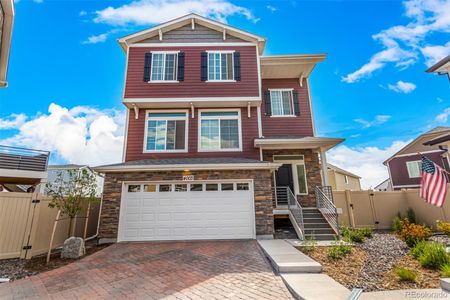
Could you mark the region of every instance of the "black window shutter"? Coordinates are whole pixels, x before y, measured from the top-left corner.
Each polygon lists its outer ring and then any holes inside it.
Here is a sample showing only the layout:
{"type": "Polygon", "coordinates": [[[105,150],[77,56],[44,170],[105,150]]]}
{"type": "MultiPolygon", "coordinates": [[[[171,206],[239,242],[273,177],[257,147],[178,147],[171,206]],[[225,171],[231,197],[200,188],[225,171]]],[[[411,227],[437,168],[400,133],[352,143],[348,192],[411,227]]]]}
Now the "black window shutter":
{"type": "Polygon", "coordinates": [[[208,77],[207,70],[207,52],[201,52],[201,81],[206,81],[208,77]]]}
{"type": "Polygon", "coordinates": [[[294,111],[295,115],[299,116],[300,114],[300,109],[298,96],[298,92],[294,90],[292,93],[293,101],[294,111]]]}
{"type": "Polygon", "coordinates": [[[264,96],[265,110],[265,114],[266,116],[270,116],[272,115],[271,108],[271,102],[270,91],[268,90],[266,91],[264,91],[264,96]]]}
{"type": "Polygon", "coordinates": [[[150,53],[145,53],[144,73],[143,80],[145,82],[151,81],[150,80],[151,68],[152,58],[152,54],[150,53]]]}
{"type": "Polygon", "coordinates": [[[185,54],[184,52],[180,52],[179,54],[178,52],[178,63],[177,80],[180,81],[184,81],[184,77],[185,63],[185,54]]]}
{"type": "Polygon", "coordinates": [[[240,56],[240,52],[234,52],[234,78],[236,81],[240,81],[241,79],[241,69],[240,56]]]}

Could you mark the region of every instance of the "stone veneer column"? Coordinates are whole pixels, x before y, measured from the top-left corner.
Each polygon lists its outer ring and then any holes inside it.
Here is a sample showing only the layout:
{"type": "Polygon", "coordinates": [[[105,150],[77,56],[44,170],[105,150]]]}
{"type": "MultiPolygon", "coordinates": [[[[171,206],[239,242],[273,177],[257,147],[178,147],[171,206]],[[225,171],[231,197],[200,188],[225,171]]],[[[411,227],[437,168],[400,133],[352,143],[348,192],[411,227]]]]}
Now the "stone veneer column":
{"type": "MultiPolygon", "coordinates": [[[[122,185],[124,181],[161,181],[182,180],[183,172],[179,171],[167,171],[163,172],[148,172],[106,173],[104,186],[102,207],[99,232],[99,238],[105,242],[117,240],[122,185]]],[[[272,182],[271,184],[272,172],[269,170],[229,170],[225,171],[193,171],[188,174],[194,175],[195,180],[240,179],[253,179],[254,183],[255,217],[256,235],[273,235],[274,229],[272,191],[271,193],[272,182]]]]}

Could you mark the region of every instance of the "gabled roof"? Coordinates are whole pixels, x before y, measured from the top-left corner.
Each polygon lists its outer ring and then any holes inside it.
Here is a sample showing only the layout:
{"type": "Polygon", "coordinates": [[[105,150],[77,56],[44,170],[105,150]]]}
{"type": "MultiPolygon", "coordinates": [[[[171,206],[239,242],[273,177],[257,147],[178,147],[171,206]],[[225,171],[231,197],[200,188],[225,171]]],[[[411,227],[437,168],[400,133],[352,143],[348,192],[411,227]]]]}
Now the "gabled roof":
{"type": "Polygon", "coordinates": [[[424,145],[426,141],[428,141],[446,133],[450,133],[450,127],[438,126],[420,135],[393,155],[382,163],[386,165],[390,161],[395,157],[402,154],[415,154],[419,151],[428,151],[434,149],[438,149],[438,147],[432,148],[429,146],[424,145]]]}
{"type": "Polygon", "coordinates": [[[135,43],[164,33],[189,24],[198,24],[215,30],[221,32],[226,31],[227,34],[234,36],[246,41],[258,44],[259,52],[262,54],[265,44],[266,38],[259,36],[237,28],[193,13],[189,14],[161,24],[118,39],[119,43],[126,53],[127,49],[127,45],[135,43]]]}
{"type": "Polygon", "coordinates": [[[448,73],[448,70],[450,70],[450,55],[448,55],[448,56],[439,61],[428,69],[425,71],[429,73],[434,72],[438,73],[442,72],[444,73],[448,73]]]}
{"type": "Polygon", "coordinates": [[[336,172],[341,174],[346,175],[360,179],[361,179],[361,177],[357,175],[345,170],[334,165],[329,163],[327,163],[328,170],[329,169],[336,171],[336,172]]]}
{"type": "Polygon", "coordinates": [[[0,87],[6,87],[7,85],[6,77],[7,73],[9,57],[11,41],[14,16],[14,4],[13,0],[0,0],[0,14],[3,9],[4,18],[3,22],[3,26],[0,31],[0,87]]]}

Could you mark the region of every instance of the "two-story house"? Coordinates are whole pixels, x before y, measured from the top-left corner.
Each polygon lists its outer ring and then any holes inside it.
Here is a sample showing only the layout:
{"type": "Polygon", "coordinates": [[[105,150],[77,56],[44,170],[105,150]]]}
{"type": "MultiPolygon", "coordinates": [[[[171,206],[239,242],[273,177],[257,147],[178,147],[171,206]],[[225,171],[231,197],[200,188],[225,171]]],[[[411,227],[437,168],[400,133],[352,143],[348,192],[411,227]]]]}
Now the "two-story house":
{"type": "Polygon", "coordinates": [[[327,184],[327,174],[325,152],[343,139],[315,137],[315,133],[308,79],[316,64],[324,60],[325,54],[263,56],[266,39],[231,26],[191,14],[149,29],[126,36],[118,40],[126,55],[125,81],[123,102],[127,109],[126,133],[122,163],[98,167],[94,170],[105,174],[105,181],[99,235],[102,241],[177,240],[254,238],[258,236],[272,237],[274,230],[274,208],[300,206],[316,206],[315,188],[327,184]]]}

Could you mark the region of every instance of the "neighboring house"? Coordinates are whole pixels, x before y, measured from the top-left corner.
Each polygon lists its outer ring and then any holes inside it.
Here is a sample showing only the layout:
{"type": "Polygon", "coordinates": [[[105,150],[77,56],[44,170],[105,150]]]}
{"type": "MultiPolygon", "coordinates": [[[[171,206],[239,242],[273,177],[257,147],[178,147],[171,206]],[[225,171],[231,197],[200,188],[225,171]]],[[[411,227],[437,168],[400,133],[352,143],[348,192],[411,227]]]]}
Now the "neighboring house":
{"type": "Polygon", "coordinates": [[[450,82],[450,55],[447,56],[426,70],[426,72],[431,73],[435,73],[439,75],[447,75],[447,76],[450,82]]]}
{"type": "MultiPolygon", "coordinates": [[[[86,165],[68,164],[64,165],[48,165],[48,175],[46,183],[53,182],[58,178],[59,174],[62,174],[63,178],[67,181],[69,175],[68,173],[70,170],[80,172],[83,170],[87,170],[90,173],[96,177],[97,191],[95,196],[101,197],[103,189],[104,181],[104,177],[99,174],[86,165]]],[[[41,193],[46,194],[46,189],[45,184],[41,184],[41,193]]]]}
{"type": "Polygon", "coordinates": [[[7,146],[0,145],[0,185],[9,184],[25,185],[32,186],[32,190],[37,185],[46,180],[47,176],[47,164],[50,153],[47,151],[38,150],[7,146]]]}
{"type": "Polygon", "coordinates": [[[9,57],[11,42],[13,22],[14,20],[14,0],[0,0],[0,88],[7,86],[7,73],[9,57]]]}
{"type": "Polygon", "coordinates": [[[421,160],[419,152],[423,154],[438,165],[448,170],[449,162],[445,151],[437,145],[432,146],[424,145],[424,143],[446,134],[450,134],[450,127],[437,127],[419,136],[383,163],[388,167],[388,168],[392,189],[397,190],[408,188],[416,188],[420,187],[421,160]]]}
{"type": "Polygon", "coordinates": [[[286,194],[290,201],[298,201],[304,206],[316,206],[315,188],[328,184],[327,178],[326,163],[325,151],[340,143],[342,139],[316,137],[309,88],[309,77],[316,64],[324,60],[325,54],[263,56],[266,39],[231,26],[191,14],[119,39],[127,59],[123,102],[127,109],[123,163],[96,167],[95,170],[105,174],[100,231],[101,242],[114,241],[217,239],[245,239],[260,236],[274,236],[274,208],[284,199],[284,214],[287,210],[286,194]],[[283,195],[275,193],[277,203],[272,196],[275,185],[284,191],[283,195]]]}
{"type": "Polygon", "coordinates": [[[7,184],[6,183],[0,185],[0,192],[29,192],[33,190],[29,188],[32,186],[26,185],[7,184]]]}
{"type": "Polygon", "coordinates": [[[330,185],[333,190],[339,191],[350,190],[357,191],[361,190],[361,186],[360,181],[361,177],[338,167],[328,163],[328,176],[330,185]]]}
{"type": "Polygon", "coordinates": [[[388,178],[374,188],[375,191],[392,191],[391,181],[390,178],[388,178]]]}

